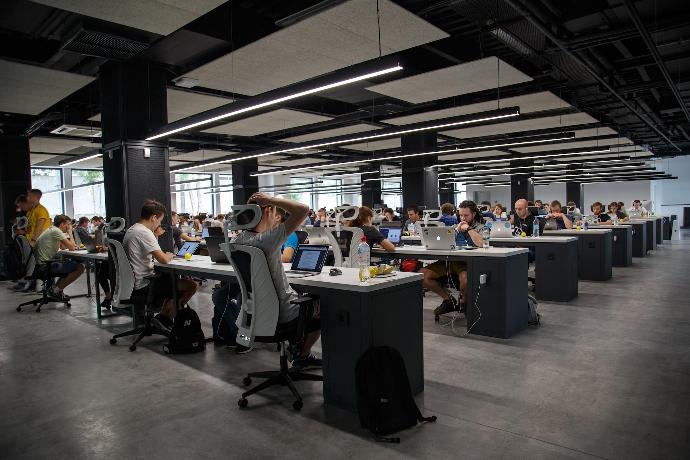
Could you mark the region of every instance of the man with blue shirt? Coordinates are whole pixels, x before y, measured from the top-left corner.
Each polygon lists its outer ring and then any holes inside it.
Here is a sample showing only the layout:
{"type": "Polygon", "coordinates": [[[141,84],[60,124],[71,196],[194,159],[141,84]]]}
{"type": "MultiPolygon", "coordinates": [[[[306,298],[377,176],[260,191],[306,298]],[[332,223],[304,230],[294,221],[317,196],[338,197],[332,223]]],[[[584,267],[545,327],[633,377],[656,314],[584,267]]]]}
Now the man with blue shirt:
{"type": "MultiPolygon", "coordinates": [[[[297,251],[299,244],[298,237],[296,232],[292,232],[287,238],[285,242],[281,247],[281,259],[283,263],[291,263],[297,251]]],[[[277,208],[275,217],[276,219],[276,225],[286,222],[287,217],[286,211],[280,208],[277,208]]]]}
{"type": "Polygon", "coordinates": [[[447,226],[454,226],[458,224],[458,220],[455,214],[455,206],[451,203],[445,203],[440,207],[441,213],[441,217],[440,215],[439,221],[443,222],[447,226]]]}

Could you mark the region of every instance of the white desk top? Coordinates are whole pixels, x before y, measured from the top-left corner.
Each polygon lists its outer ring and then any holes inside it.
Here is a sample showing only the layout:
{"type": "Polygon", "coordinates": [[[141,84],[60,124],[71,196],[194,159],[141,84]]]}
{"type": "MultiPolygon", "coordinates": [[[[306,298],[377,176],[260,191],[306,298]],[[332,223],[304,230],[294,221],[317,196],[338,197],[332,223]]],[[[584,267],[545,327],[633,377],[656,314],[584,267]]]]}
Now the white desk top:
{"type": "Polygon", "coordinates": [[[58,255],[64,256],[70,258],[81,260],[108,260],[108,252],[89,253],[85,250],[70,251],[66,250],[59,250],[58,255]]]}
{"type": "Polygon", "coordinates": [[[593,234],[604,234],[613,232],[610,228],[604,229],[605,228],[591,229],[591,228],[586,230],[582,229],[582,230],[571,229],[555,230],[545,230],[543,234],[554,235],[572,235],[593,234]]]}
{"type": "Polygon", "coordinates": [[[661,219],[663,219],[663,216],[654,216],[656,217],[652,217],[642,218],[643,217],[635,218],[630,218],[629,221],[635,222],[635,221],[639,222],[654,221],[661,219]]]}
{"type": "Polygon", "coordinates": [[[372,250],[372,254],[378,255],[389,254],[412,256],[432,260],[448,257],[507,257],[528,252],[527,248],[505,248],[491,247],[486,249],[480,248],[473,250],[464,250],[460,249],[452,250],[429,250],[422,246],[405,246],[403,247],[396,247],[395,252],[390,252],[376,248],[372,250]]]}
{"type": "MultiPolygon", "coordinates": [[[[419,282],[424,278],[421,273],[396,272],[395,276],[382,278],[375,278],[363,283],[359,283],[358,269],[341,267],[342,275],[330,276],[329,272],[332,267],[324,266],[321,274],[302,278],[294,278],[288,277],[290,284],[297,286],[309,286],[336,289],[357,292],[369,292],[414,282],[419,282]]],[[[212,262],[208,256],[195,255],[188,261],[180,258],[176,258],[168,264],[155,263],[156,267],[163,268],[173,268],[177,271],[224,277],[234,276],[234,272],[231,264],[219,264],[212,262]]],[[[291,264],[284,264],[284,269],[289,271],[291,264]]]]}
{"type": "Polygon", "coordinates": [[[490,238],[490,244],[492,241],[503,242],[510,242],[528,244],[539,244],[552,243],[561,244],[577,240],[577,238],[573,236],[568,237],[564,236],[548,236],[540,236],[536,238],[528,237],[496,237],[490,238]]]}

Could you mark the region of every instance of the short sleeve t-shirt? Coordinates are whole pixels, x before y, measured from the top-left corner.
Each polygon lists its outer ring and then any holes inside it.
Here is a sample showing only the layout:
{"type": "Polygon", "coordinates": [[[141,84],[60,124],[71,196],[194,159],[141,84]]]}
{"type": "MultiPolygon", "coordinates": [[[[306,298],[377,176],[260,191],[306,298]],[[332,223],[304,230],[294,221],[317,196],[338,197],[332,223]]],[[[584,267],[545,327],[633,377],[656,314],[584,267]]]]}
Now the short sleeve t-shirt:
{"type": "Polygon", "coordinates": [[[285,323],[297,318],[299,311],[299,305],[291,304],[291,300],[295,299],[299,296],[290,286],[282,264],[280,249],[287,239],[284,224],[281,223],[271,230],[261,233],[246,230],[233,239],[234,243],[247,245],[259,248],[265,253],[269,271],[275,287],[279,302],[279,323],[285,323]]]}
{"type": "MultiPolygon", "coordinates": [[[[456,246],[476,246],[474,242],[469,234],[469,229],[467,232],[463,232],[459,231],[456,232],[456,246]]],[[[484,230],[485,226],[484,224],[478,222],[474,222],[470,227],[470,228],[480,233],[484,230]]]]}
{"type": "MultiPolygon", "coordinates": [[[[378,229],[372,226],[364,226],[364,224],[361,228],[366,239],[367,244],[371,247],[375,244],[379,244],[385,239],[378,229]]],[[[356,243],[359,244],[359,242],[356,243]]]]}
{"type": "Polygon", "coordinates": [[[281,247],[281,255],[285,250],[287,248],[292,248],[293,250],[293,255],[291,261],[293,260],[299,246],[299,242],[297,234],[293,231],[288,237],[286,241],[281,247]]]}
{"type": "Polygon", "coordinates": [[[439,221],[443,222],[446,226],[453,226],[458,224],[458,221],[457,216],[453,215],[442,215],[439,219],[439,221]]]}
{"type": "Polygon", "coordinates": [[[600,223],[601,222],[608,222],[611,220],[608,214],[602,213],[597,216],[593,216],[595,217],[598,217],[600,223]]]}
{"type": "Polygon", "coordinates": [[[135,278],[135,289],[140,289],[148,285],[149,281],[143,278],[154,273],[154,262],[152,252],[161,250],[158,240],[152,231],[140,223],[136,223],[129,228],[125,234],[123,241],[123,246],[132,267],[135,278]]]}
{"type": "Polygon", "coordinates": [[[27,212],[28,225],[27,226],[27,233],[31,239],[40,219],[45,219],[45,221],[42,232],[45,232],[48,228],[52,226],[49,213],[45,207],[39,203],[27,212]]]}
{"type": "Polygon", "coordinates": [[[514,220],[513,224],[516,230],[516,233],[520,232],[525,232],[526,236],[532,236],[532,232],[535,218],[531,213],[528,213],[527,217],[523,219],[516,214],[514,216],[514,220]]]}
{"type": "Polygon", "coordinates": [[[35,248],[37,265],[43,264],[47,261],[55,257],[60,247],[60,241],[68,239],[67,235],[61,231],[58,227],[52,226],[45,230],[37,240],[35,248]]]}
{"type": "Polygon", "coordinates": [[[173,226],[172,229],[173,243],[178,250],[183,247],[181,246],[183,245],[181,237],[182,233],[182,229],[176,226],[173,226]]]}
{"type": "Polygon", "coordinates": [[[88,241],[91,237],[87,229],[79,225],[76,229],[76,233],[77,233],[80,240],[81,240],[82,244],[84,244],[84,241],[88,241]]]}

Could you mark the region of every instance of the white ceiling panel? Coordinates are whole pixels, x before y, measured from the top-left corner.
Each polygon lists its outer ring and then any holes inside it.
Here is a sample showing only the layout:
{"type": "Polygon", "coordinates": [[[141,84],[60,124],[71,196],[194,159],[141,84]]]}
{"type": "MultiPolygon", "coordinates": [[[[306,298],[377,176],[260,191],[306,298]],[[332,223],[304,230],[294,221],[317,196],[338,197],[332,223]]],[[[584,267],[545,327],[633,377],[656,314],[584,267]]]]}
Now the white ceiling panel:
{"type": "Polygon", "coordinates": [[[442,134],[463,139],[468,139],[476,137],[495,135],[552,128],[556,128],[562,126],[565,131],[569,125],[594,123],[598,120],[585,113],[576,113],[560,116],[522,120],[491,125],[478,126],[442,132],[442,134]]]}
{"type": "Polygon", "coordinates": [[[254,95],[285,86],[378,57],[379,53],[379,35],[376,10],[378,4],[380,12],[381,53],[387,55],[447,37],[446,33],[389,0],[349,0],[296,23],[189,72],[185,76],[199,80],[201,86],[248,95],[254,95]]]}
{"type": "Polygon", "coordinates": [[[64,139],[49,137],[33,137],[29,139],[30,152],[49,153],[65,153],[77,148],[82,147],[100,148],[100,142],[92,143],[85,139],[83,140],[64,139]]]}
{"type": "Polygon", "coordinates": [[[30,161],[32,166],[36,165],[45,161],[48,161],[57,158],[61,158],[59,159],[66,158],[67,157],[60,156],[58,157],[54,155],[44,154],[39,154],[31,153],[30,156],[30,161]]]}
{"type": "Polygon", "coordinates": [[[225,156],[231,155],[233,153],[227,151],[205,150],[197,150],[192,152],[182,153],[170,157],[171,161],[177,160],[178,161],[182,160],[187,161],[202,161],[209,160],[225,156]]]}
{"type": "Polygon", "coordinates": [[[401,148],[401,142],[400,138],[391,138],[377,141],[358,143],[356,144],[344,145],[341,147],[345,148],[364,151],[371,151],[396,148],[401,148]]]}
{"type": "Polygon", "coordinates": [[[331,120],[333,118],[287,109],[280,109],[218,126],[204,131],[208,133],[214,133],[230,135],[247,136],[252,136],[270,132],[278,131],[315,123],[331,120]]]}
{"type": "Polygon", "coordinates": [[[574,142],[546,145],[537,145],[528,147],[514,148],[513,150],[523,153],[546,151],[567,150],[585,148],[595,148],[600,147],[604,148],[615,145],[624,145],[632,143],[628,138],[620,137],[622,138],[603,139],[588,141],[574,142]]]}
{"type": "Polygon", "coordinates": [[[36,115],[93,81],[93,77],[86,76],[24,64],[2,60],[0,60],[0,107],[0,111],[14,113],[36,115]]]}
{"type": "Polygon", "coordinates": [[[358,124],[341,127],[293,137],[283,139],[283,141],[290,142],[306,142],[343,135],[355,134],[356,133],[368,131],[376,129],[380,129],[380,127],[372,124],[364,123],[358,123],[358,124]]]}
{"type": "Polygon", "coordinates": [[[34,0],[35,2],[103,20],[163,35],[169,34],[224,3],[227,0],[116,0],[34,0]]]}
{"type": "Polygon", "coordinates": [[[487,111],[508,107],[519,106],[522,114],[540,111],[567,108],[571,105],[548,91],[541,92],[506,98],[502,98],[499,104],[497,100],[465,105],[439,110],[426,112],[383,120],[386,123],[397,125],[407,124],[426,121],[487,111]]]}
{"type": "Polygon", "coordinates": [[[413,103],[421,103],[453,96],[477,92],[499,87],[504,87],[533,80],[532,78],[496,57],[488,57],[483,59],[460,64],[369,87],[367,89],[374,92],[398,99],[413,103]]]}

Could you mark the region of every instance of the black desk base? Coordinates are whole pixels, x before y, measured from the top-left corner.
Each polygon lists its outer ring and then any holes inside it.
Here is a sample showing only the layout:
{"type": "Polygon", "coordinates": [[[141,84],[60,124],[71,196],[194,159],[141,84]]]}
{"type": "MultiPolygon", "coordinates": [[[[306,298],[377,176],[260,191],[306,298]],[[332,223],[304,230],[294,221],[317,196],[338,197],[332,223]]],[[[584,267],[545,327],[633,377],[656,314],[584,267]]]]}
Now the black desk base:
{"type": "Polygon", "coordinates": [[[612,254],[612,265],[616,267],[624,267],[632,265],[632,241],[633,237],[632,234],[633,230],[632,227],[624,226],[612,226],[611,228],[613,233],[612,254]]]}
{"type": "Polygon", "coordinates": [[[644,223],[629,223],[633,227],[632,236],[632,257],[645,257],[647,252],[647,225],[644,223]]]}
{"type": "Polygon", "coordinates": [[[584,232],[578,235],[578,274],[579,278],[584,280],[603,281],[610,279],[612,275],[612,232],[600,233],[590,233],[584,232]]]}

